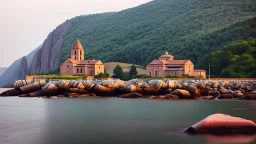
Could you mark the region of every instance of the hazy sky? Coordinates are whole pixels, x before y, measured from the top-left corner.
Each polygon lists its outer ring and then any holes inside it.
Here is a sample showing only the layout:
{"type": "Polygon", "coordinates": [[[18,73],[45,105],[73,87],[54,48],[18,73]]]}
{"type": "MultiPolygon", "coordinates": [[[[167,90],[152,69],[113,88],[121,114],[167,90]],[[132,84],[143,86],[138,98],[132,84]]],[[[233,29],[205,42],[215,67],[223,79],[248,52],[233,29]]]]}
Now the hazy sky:
{"type": "Polygon", "coordinates": [[[8,66],[17,59],[28,54],[40,45],[41,45],[51,31],[66,20],[80,15],[86,14],[90,14],[106,12],[118,11],[137,6],[144,3],[151,1],[152,0],[1,0],[0,9],[0,67],[4,66],[8,66]]]}

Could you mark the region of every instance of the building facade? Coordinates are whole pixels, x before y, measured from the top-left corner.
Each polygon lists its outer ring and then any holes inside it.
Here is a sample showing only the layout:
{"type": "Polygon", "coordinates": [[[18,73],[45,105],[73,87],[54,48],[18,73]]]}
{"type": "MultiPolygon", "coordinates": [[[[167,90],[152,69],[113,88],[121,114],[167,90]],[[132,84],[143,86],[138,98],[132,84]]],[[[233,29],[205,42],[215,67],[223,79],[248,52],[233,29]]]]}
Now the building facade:
{"type": "Polygon", "coordinates": [[[166,51],[164,55],[160,56],[158,60],[154,60],[149,64],[148,64],[146,68],[147,72],[147,75],[157,77],[164,77],[168,75],[175,75],[180,76],[186,74],[192,76],[204,78],[206,78],[206,71],[204,70],[195,70],[194,68],[194,64],[189,60],[174,60],[174,57],[171,55],[166,51]]]}
{"type": "Polygon", "coordinates": [[[77,40],[74,45],[71,51],[71,58],[67,59],[64,63],[61,64],[60,69],[60,74],[64,76],[65,75],[75,75],[80,76],[84,75],[89,76],[94,76],[100,73],[104,73],[104,64],[99,60],[84,60],[84,50],[79,40],[77,40]]]}

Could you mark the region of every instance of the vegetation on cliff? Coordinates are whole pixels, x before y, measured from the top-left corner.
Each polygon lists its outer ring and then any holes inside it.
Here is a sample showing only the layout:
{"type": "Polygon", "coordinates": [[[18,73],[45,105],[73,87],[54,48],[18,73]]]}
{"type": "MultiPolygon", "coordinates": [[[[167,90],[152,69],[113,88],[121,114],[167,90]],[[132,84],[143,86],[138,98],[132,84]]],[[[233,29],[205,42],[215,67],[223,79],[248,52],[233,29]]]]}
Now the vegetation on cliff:
{"type": "Polygon", "coordinates": [[[80,16],[71,20],[71,27],[64,36],[63,46],[61,50],[61,62],[65,61],[70,55],[70,49],[77,38],[79,38],[85,49],[85,57],[89,59],[100,59],[104,62],[115,61],[138,64],[145,66],[154,59],[158,58],[163,52],[167,50],[178,59],[191,59],[198,69],[202,55],[215,51],[230,43],[242,41],[251,38],[255,38],[255,18],[251,18],[256,15],[256,1],[252,0],[234,0],[230,1],[216,0],[171,0],[167,1],[163,0],[157,0],[141,6],[116,13],[102,14],[86,16],[80,16]]]}
{"type": "Polygon", "coordinates": [[[256,76],[256,39],[253,40],[245,41],[225,46],[224,48],[215,52],[213,52],[204,58],[201,64],[203,68],[208,69],[208,64],[211,63],[211,71],[214,76],[221,77],[225,77],[244,78],[248,77],[255,78],[256,76]]]}

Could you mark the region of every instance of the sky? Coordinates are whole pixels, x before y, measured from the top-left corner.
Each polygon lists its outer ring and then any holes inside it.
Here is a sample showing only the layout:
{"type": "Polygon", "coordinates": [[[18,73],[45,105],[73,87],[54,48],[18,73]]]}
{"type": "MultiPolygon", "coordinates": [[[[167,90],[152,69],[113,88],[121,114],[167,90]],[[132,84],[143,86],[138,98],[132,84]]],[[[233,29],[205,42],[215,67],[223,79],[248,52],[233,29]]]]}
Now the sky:
{"type": "Polygon", "coordinates": [[[134,7],[148,2],[152,0],[1,0],[0,11],[0,44],[0,67],[7,67],[11,65],[14,61],[28,54],[43,43],[49,33],[59,25],[67,20],[72,18],[76,16],[90,14],[100,13],[107,12],[115,12],[134,7]]]}

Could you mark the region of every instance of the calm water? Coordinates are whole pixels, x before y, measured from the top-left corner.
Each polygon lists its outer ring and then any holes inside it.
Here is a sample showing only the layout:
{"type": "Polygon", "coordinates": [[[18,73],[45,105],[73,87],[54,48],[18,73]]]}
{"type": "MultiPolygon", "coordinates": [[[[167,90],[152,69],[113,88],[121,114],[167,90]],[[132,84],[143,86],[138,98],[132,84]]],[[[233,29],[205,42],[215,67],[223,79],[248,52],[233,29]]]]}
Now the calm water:
{"type": "Polygon", "coordinates": [[[117,143],[126,144],[138,143],[145,144],[168,144],[179,144],[232,143],[256,143],[256,136],[229,136],[199,135],[193,136],[182,133],[185,128],[190,126],[211,114],[218,113],[223,113],[250,119],[256,122],[256,101],[217,100],[211,101],[180,100],[176,101],[168,100],[130,99],[106,98],[67,99],[18,98],[13,97],[7,98],[0,98],[0,144],[95,144],[113,144],[117,143]]]}

